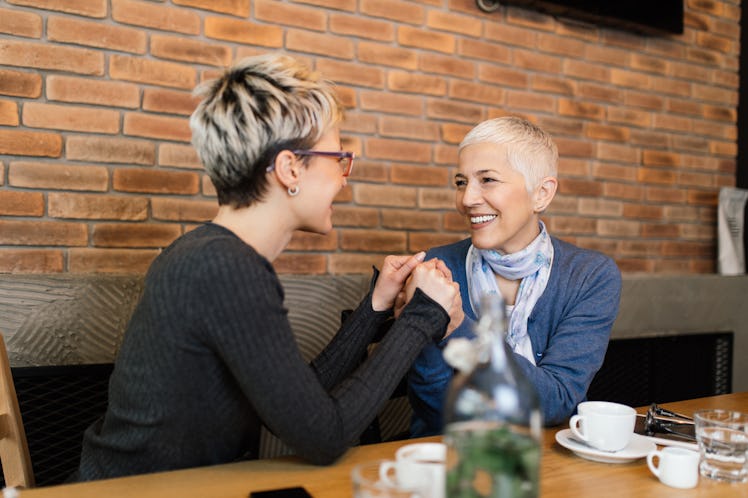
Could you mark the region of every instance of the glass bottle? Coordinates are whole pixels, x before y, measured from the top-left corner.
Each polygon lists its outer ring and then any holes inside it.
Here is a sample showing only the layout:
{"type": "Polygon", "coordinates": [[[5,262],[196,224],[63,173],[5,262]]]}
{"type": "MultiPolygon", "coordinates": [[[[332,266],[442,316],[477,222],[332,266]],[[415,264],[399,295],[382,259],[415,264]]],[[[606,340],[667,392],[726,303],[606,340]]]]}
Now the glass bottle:
{"type": "Polygon", "coordinates": [[[481,300],[479,319],[474,326],[475,338],[472,342],[477,361],[472,371],[456,373],[449,388],[445,410],[445,430],[444,439],[448,447],[446,489],[448,498],[488,497],[515,498],[533,498],[539,496],[539,472],[541,448],[542,420],[537,392],[519,368],[506,341],[507,324],[504,301],[499,294],[486,294],[481,300]]]}

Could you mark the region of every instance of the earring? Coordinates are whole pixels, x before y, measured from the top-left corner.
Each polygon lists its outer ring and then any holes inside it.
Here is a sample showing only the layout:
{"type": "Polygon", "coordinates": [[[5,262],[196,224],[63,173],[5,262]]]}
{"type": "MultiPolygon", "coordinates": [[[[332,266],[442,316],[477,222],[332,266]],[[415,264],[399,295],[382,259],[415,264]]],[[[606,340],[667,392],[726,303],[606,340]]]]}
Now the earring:
{"type": "Polygon", "coordinates": [[[294,185],[296,186],[290,187],[287,190],[289,196],[295,196],[299,193],[300,189],[299,189],[298,185],[294,185]]]}

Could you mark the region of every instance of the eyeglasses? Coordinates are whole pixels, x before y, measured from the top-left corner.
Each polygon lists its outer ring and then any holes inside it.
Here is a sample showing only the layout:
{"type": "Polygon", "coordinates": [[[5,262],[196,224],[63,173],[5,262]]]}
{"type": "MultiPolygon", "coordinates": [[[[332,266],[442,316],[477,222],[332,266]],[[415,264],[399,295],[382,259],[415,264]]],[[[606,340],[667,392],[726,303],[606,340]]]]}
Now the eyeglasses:
{"type": "Polygon", "coordinates": [[[342,176],[347,177],[351,174],[353,160],[355,156],[353,152],[346,152],[342,151],[336,152],[321,151],[315,150],[293,150],[292,153],[298,156],[319,156],[332,158],[336,158],[342,170],[342,176]]]}

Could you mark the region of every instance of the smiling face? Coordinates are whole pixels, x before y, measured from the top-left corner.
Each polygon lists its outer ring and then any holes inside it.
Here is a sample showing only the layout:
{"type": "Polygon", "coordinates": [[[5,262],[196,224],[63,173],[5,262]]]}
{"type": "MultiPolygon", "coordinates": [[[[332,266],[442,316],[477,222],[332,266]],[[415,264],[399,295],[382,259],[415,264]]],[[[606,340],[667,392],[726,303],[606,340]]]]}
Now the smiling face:
{"type": "Polygon", "coordinates": [[[467,217],[470,227],[472,242],[478,249],[494,249],[503,254],[510,254],[520,251],[530,244],[539,233],[539,220],[541,187],[535,188],[529,194],[524,175],[512,167],[508,160],[507,145],[483,142],[466,146],[460,151],[458,172],[455,176],[456,194],[456,207],[459,213],[467,217]]]}
{"type": "MultiPolygon", "coordinates": [[[[306,165],[301,168],[303,172],[298,185],[300,190],[298,197],[294,199],[295,210],[299,221],[297,229],[304,231],[321,234],[327,234],[332,228],[332,204],[335,197],[347,183],[339,162],[336,158],[320,156],[297,157],[298,162],[304,161],[306,165]]],[[[341,147],[338,127],[335,126],[325,132],[320,140],[313,146],[311,150],[328,151],[340,151],[341,147]]]]}

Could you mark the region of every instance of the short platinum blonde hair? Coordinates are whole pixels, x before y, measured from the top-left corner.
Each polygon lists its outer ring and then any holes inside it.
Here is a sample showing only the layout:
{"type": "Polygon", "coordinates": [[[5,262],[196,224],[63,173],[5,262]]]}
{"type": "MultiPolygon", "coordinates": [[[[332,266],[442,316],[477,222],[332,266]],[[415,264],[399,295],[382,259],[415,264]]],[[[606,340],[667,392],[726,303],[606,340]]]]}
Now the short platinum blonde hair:
{"type": "Polygon", "coordinates": [[[267,168],[273,164],[277,155],[284,150],[312,148],[327,130],[342,119],[342,108],[335,94],[333,86],[303,64],[288,56],[276,54],[269,54],[244,59],[227,69],[220,78],[198,85],[194,93],[203,98],[190,118],[192,143],[217,191],[219,205],[230,205],[236,208],[244,207],[261,200],[268,187],[267,168]]]}
{"type": "Polygon", "coordinates": [[[541,182],[544,177],[557,177],[558,171],[558,149],[551,136],[540,128],[525,119],[514,116],[507,116],[484,121],[478,124],[466,134],[459,146],[459,151],[470,145],[481,143],[507,144],[507,158],[510,165],[517,171],[523,174],[528,192],[532,192],[541,182]]]}

